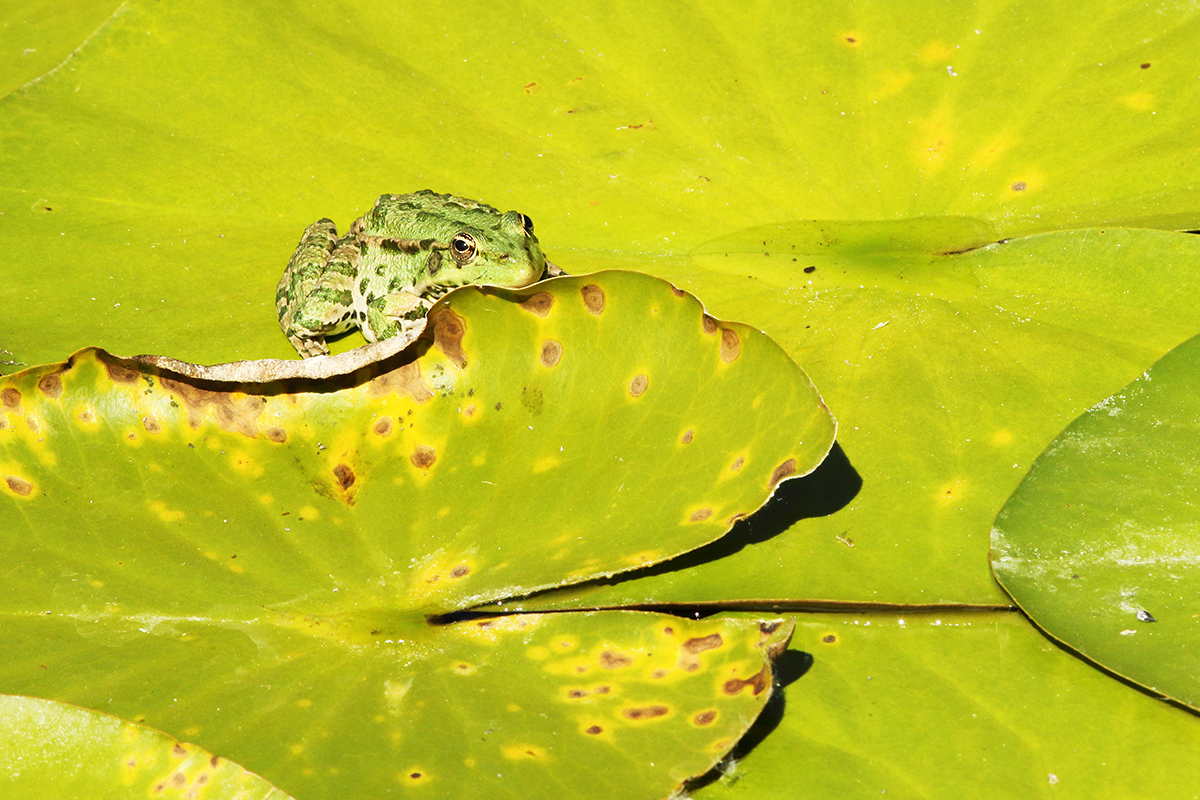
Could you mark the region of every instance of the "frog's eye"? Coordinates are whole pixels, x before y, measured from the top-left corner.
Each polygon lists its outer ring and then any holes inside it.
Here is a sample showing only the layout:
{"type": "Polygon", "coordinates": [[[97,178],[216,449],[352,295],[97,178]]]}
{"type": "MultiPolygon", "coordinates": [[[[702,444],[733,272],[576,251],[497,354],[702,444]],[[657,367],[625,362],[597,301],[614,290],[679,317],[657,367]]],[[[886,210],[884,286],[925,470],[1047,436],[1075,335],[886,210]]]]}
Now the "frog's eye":
{"type": "Polygon", "coordinates": [[[460,264],[465,264],[474,259],[477,253],[477,245],[475,239],[470,235],[464,232],[460,232],[453,236],[450,243],[450,250],[455,261],[460,264]]]}
{"type": "Polygon", "coordinates": [[[527,234],[533,234],[534,224],[531,218],[527,215],[521,214],[520,217],[522,227],[527,234]]]}

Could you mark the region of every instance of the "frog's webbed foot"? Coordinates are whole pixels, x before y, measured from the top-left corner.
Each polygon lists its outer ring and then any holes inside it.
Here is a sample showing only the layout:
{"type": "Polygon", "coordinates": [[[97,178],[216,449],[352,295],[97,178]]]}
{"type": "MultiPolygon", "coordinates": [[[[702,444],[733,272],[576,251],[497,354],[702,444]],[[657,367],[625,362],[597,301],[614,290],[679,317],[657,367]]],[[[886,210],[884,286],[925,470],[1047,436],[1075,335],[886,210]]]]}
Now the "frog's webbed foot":
{"type": "Polygon", "coordinates": [[[543,274],[540,279],[542,280],[550,278],[568,275],[566,271],[551,262],[547,260],[545,263],[545,269],[543,274]]]}

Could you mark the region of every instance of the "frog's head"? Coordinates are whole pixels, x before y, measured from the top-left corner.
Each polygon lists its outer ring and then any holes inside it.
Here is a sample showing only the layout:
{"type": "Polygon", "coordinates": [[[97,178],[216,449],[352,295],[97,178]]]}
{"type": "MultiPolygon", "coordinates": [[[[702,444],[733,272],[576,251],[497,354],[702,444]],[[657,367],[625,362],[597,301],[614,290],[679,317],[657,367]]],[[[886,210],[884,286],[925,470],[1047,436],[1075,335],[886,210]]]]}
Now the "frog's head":
{"type": "Polygon", "coordinates": [[[447,196],[446,203],[438,210],[437,233],[425,265],[424,284],[432,294],[441,294],[437,290],[472,284],[492,284],[509,288],[520,288],[535,282],[541,278],[546,269],[546,261],[533,230],[533,222],[528,216],[516,211],[501,212],[484,204],[447,196]]]}

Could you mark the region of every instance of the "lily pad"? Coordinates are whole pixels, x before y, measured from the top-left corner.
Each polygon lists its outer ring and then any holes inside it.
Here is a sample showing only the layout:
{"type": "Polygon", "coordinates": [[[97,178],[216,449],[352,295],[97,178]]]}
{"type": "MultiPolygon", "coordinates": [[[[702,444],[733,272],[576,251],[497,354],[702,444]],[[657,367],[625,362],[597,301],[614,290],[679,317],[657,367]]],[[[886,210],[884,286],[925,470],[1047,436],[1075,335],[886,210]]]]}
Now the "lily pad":
{"type": "Polygon", "coordinates": [[[1051,635],[1115,673],[1200,709],[1200,679],[1194,666],[1200,653],[1200,597],[1194,589],[1200,577],[1200,511],[1197,507],[1197,454],[1200,450],[1200,338],[1193,338],[1168,354],[1134,382],[1072,423],[1037,461],[996,520],[992,535],[993,568],[999,581],[1031,618],[1051,635]]]}
{"type": "MultiPolygon", "coordinates": [[[[230,384],[190,377],[90,348],[63,363],[24,371],[0,381],[0,539],[7,559],[0,571],[0,688],[92,706],[184,734],[308,798],[367,793],[435,779],[459,796],[527,794],[574,764],[605,774],[621,772],[619,795],[657,797],[716,762],[748,726],[771,691],[769,656],[789,634],[779,625],[695,623],[635,613],[487,619],[431,628],[426,618],[543,588],[651,564],[718,537],[767,499],[780,482],[815,468],[832,443],[835,423],[806,376],[775,343],[753,329],[708,317],[696,299],[660,280],[632,272],[555,279],[518,292],[466,287],[438,301],[415,348],[341,378],[230,384]],[[503,792],[482,778],[509,775],[503,792]]],[[[592,783],[572,796],[611,796],[612,787],[592,783]]]]}
{"type": "MultiPolygon", "coordinates": [[[[773,341],[741,324],[716,322],[694,298],[660,280],[632,272],[554,280],[520,292],[467,288],[447,297],[431,312],[429,333],[416,360],[398,358],[340,381],[213,385],[95,350],[80,351],[69,362],[25,371],[4,380],[1,438],[5,528],[27,569],[50,574],[67,549],[92,579],[77,586],[78,601],[162,610],[159,587],[169,584],[172,608],[209,608],[214,579],[245,602],[283,605],[318,589],[329,593],[308,612],[370,606],[440,613],[655,563],[713,540],[764,503],[781,480],[810,473],[832,445],[835,423],[808,378],[773,341]],[[129,567],[105,537],[119,532],[124,550],[182,557],[149,573],[129,567]]],[[[28,587],[6,586],[25,605],[45,602],[63,587],[36,581],[28,587]]]]}
{"type": "Polygon", "coordinates": [[[1200,728],[1194,716],[1111,679],[1046,639],[1018,613],[943,611],[924,613],[807,614],[798,616],[791,648],[781,656],[776,669],[785,686],[749,735],[759,743],[706,788],[691,795],[698,800],[752,798],[756,800],[860,800],[897,797],[954,800],[966,797],[1045,798],[1186,798],[1200,785],[1200,763],[1193,757],[1200,745],[1200,728]]]}
{"type": "Polygon", "coordinates": [[[7,767],[0,775],[0,791],[7,800],[63,800],[86,797],[92,800],[121,800],[138,794],[172,800],[288,800],[288,795],[233,763],[188,744],[183,744],[160,732],[98,712],[36,698],[0,695],[0,759],[7,767]]]}

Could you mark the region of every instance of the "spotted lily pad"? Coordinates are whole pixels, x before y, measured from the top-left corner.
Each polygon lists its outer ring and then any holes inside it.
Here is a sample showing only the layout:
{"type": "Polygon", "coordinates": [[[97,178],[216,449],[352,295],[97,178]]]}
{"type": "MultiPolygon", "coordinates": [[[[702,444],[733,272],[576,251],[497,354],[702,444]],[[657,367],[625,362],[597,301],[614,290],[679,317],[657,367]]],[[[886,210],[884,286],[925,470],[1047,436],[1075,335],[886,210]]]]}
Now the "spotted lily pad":
{"type": "Polygon", "coordinates": [[[1200,709],[1200,680],[1195,667],[1200,650],[1200,598],[1194,590],[1198,579],[1200,516],[1196,503],[1196,455],[1200,448],[1200,337],[1178,346],[1125,389],[1103,401],[1070,425],[1038,459],[997,519],[992,534],[993,569],[998,580],[1028,614],[1050,634],[1120,675],[1200,709]]]}
{"type": "Polygon", "coordinates": [[[556,279],[519,292],[467,287],[442,298],[415,347],[348,377],[235,384],[186,377],[147,362],[88,348],[61,364],[25,370],[0,383],[0,620],[0,690],[77,702],[185,735],[305,797],[343,796],[435,780],[462,796],[505,796],[483,778],[506,775],[519,795],[575,765],[623,777],[611,786],[592,785],[571,796],[660,796],[719,759],[748,726],[770,693],[769,655],[789,635],[787,626],[684,621],[643,614],[552,615],[428,625],[427,617],[660,561],[714,539],[764,503],[781,481],[812,471],[832,445],[835,423],[807,377],[772,340],[744,325],[715,321],[690,294],[637,272],[556,279]]]}
{"type": "Polygon", "coordinates": [[[36,698],[0,695],[0,761],[7,766],[0,774],[0,795],[9,800],[55,800],[59,798],[120,799],[138,796],[195,800],[287,800],[288,795],[233,763],[190,745],[181,743],[160,732],[98,712],[36,698]]]}

